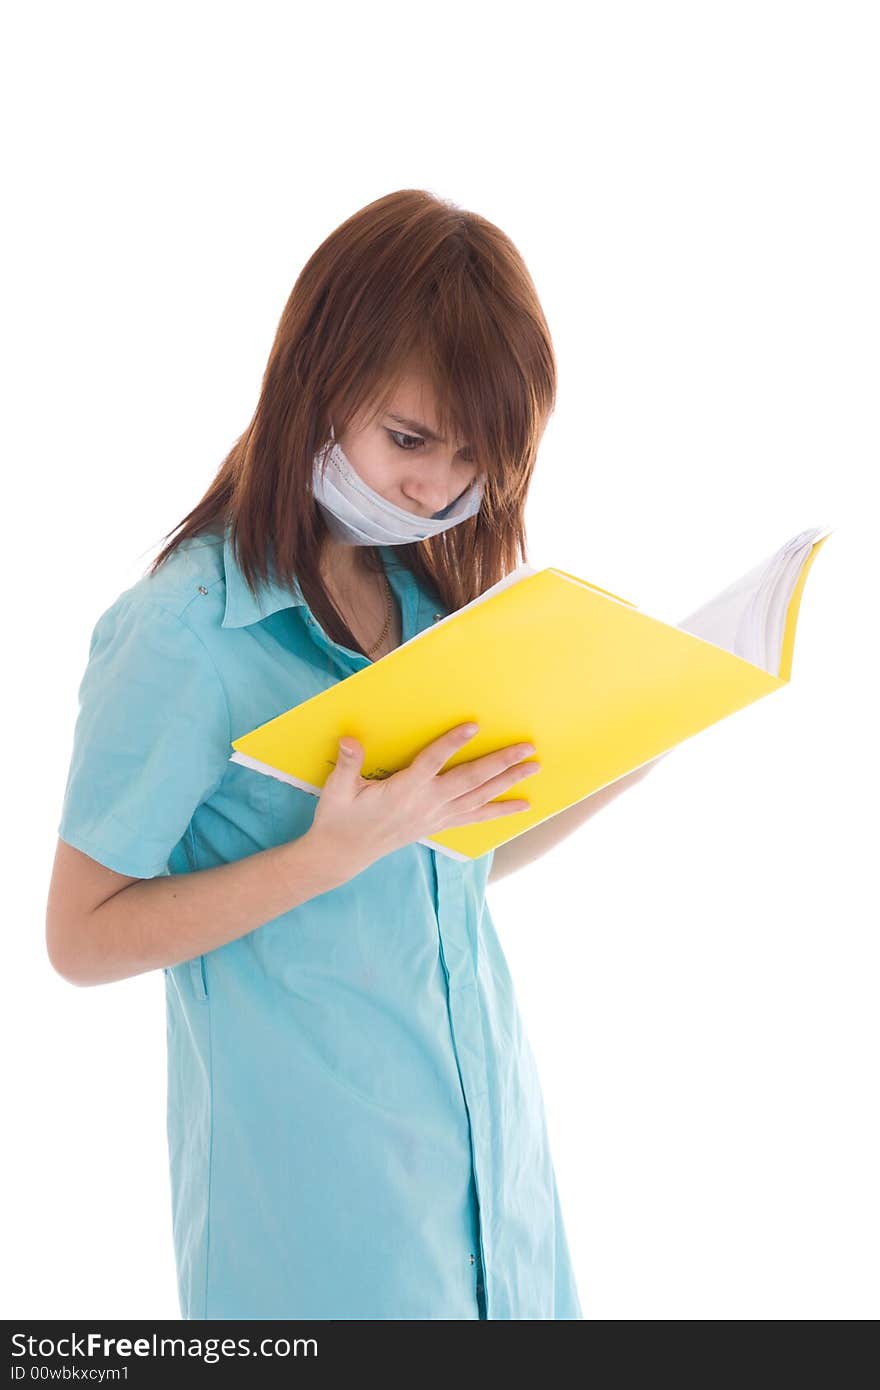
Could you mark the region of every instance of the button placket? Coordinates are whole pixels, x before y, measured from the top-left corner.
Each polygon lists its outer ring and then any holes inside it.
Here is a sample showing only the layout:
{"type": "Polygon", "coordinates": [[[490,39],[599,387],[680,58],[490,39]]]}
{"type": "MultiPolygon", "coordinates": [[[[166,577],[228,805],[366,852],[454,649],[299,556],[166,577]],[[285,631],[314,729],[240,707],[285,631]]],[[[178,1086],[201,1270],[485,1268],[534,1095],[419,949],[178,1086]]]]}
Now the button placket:
{"type": "Polygon", "coordinates": [[[468,928],[468,905],[461,867],[431,849],[436,879],[438,929],[441,959],[445,973],[452,1040],[467,1112],[471,1146],[472,1168],[477,1204],[477,1223],[478,1253],[470,1255],[478,1284],[477,1295],[484,1299],[487,1231],[492,1219],[491,1204],[492,1199],[489,1097],[486,1053],[480,1011],[480,1001],[468,928]]]}

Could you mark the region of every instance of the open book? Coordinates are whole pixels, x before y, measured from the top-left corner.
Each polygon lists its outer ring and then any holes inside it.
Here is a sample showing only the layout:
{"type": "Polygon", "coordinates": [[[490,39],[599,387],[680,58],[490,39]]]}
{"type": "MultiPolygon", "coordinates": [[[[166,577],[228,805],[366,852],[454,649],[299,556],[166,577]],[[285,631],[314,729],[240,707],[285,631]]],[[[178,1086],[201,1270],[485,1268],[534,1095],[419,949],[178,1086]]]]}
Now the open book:
{"type": "Polygon", "coordinates": [[[385,777],[408,765],[422,747],[455,725],[474,720],[481,729],[443,769],[517,742],[533,742],[541,771],[495,800],[527,798],[529,810],[442,831],[420,842],[458,860],[474,859],[668,751],[677,744],[790,681],[798,611],[807,571],[831,527],[805,530],[675,626],[645,613],[632,602],[560,569],[521,566],[466,605],[421,632],[384,657],[232,742],[232,760],[318,795],[335,762],[339,736],[355,736],[365,748],[364,777],[385,777]]]}

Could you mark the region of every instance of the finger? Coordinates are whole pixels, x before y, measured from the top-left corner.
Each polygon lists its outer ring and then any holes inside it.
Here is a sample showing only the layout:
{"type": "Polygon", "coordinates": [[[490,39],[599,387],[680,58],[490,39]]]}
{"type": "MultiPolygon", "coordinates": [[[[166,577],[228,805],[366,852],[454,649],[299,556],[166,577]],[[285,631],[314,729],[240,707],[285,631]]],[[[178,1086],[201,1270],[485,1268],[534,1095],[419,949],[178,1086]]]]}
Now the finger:
{"type": "Polygon", "coordinates": [[[540,765],[534,762],[521,764],[508,769],[477,788],[449,802],[447,807],[454,813],[474,809],[490,801],[523,780],[535,775],[540,771],[540,765]]]}
{"type": "Polygon", "coordinates": [[[503,802],[492,802],[468,812],[464,812],[445,823],[443,829],[452,828],[493,819],[519,814],[532,809],[528,801],[517,799],[503,802]]]}
{"type": "Polygon", "coordinates": [[[499,750],[493,753],[466,763],[462,763],[442,774],[438,779],[443,785],[444,793],[449,801],[482,788],[489,788],[482,800],[495,793],[490,788],[502,786],[497,782],[498,777],[510,777],[502,785],[508,786],[528,774],[522,770],[533,766],[537,770],[539,765],[521,761],[535,751],[531,745],[523,744],[499,750]]]}
{"type": "Polygon", "coordinates": [[[478,730],[476,725],[471,723],[457,726],[430,743],[417,754],[410,765],[428,775],[436,774],[452,756],[470,741],[478,730]]]}

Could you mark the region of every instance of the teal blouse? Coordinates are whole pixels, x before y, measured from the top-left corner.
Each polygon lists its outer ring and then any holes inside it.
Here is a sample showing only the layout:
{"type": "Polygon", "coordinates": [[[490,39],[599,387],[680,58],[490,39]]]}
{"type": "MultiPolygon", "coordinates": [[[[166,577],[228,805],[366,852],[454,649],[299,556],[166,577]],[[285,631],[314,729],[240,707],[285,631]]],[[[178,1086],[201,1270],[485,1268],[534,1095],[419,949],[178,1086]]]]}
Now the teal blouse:
{"type": "MultiPolygon", "coordinates": [[[[505,959],[484,895],[492,854],[463,863],[414,842],[380,859],[355,877],[203,955],[164,969],[167,1028],[167,1119],[173,1234],[181,1315],[187,1319],[578,1319],[582,1317],[560,1207],[539,1081],[505,959]]],[[[270,583],[254,599],[236,563],[228,530],[186,542],[161,568],[124,591],[99,618],[92,632],[58,834],[63,840],[120,874],[141,878],[190,872],[240,859],[302,835],[313,821],[314,795],[229,760],[232,740],[362,668],[369,658],[329,639],[298,590],[270,583]]],[[[384,546],[379,550],[400,609],[404,642],[447,613],[384,546]]]]}

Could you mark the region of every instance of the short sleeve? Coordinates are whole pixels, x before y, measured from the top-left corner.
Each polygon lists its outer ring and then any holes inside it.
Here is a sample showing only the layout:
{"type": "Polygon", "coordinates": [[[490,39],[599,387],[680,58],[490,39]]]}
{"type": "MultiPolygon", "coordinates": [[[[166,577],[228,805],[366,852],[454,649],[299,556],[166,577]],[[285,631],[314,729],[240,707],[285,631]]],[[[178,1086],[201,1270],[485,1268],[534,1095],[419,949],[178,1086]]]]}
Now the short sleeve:
{"type": "Polygon", "coordinates": [[[194,812],[214,791],[227,771],[231,745],[228,705],[220,676],[203,641],[178,615],[160,605],[123,595],[100,617],[92,633],[88,661],[78,692],[79,707],[58,835],[65,841],[118,873],[141,879],[166,874],[170,853],[185,835],[194,812]]]}

